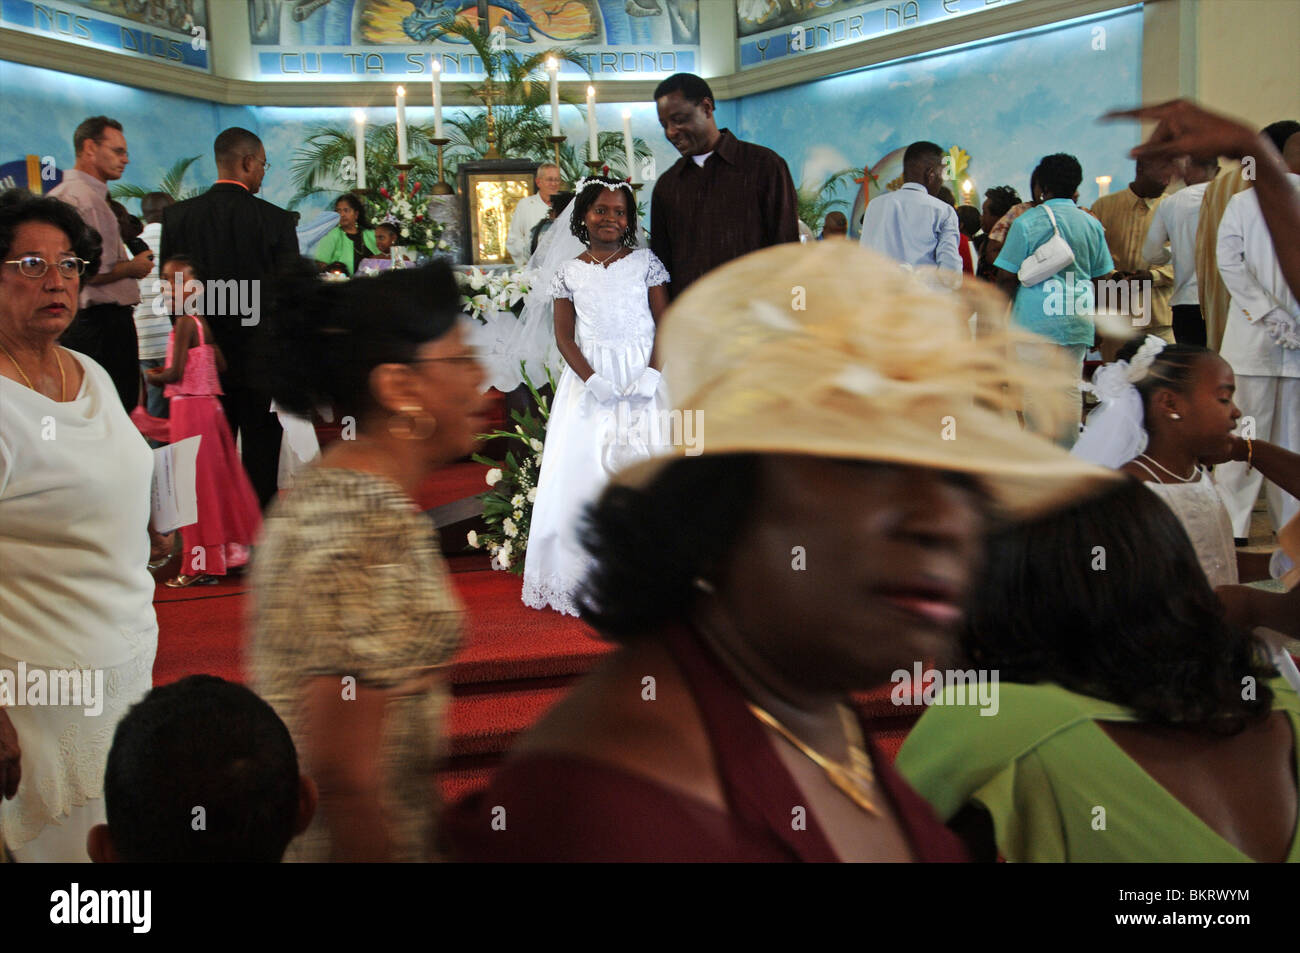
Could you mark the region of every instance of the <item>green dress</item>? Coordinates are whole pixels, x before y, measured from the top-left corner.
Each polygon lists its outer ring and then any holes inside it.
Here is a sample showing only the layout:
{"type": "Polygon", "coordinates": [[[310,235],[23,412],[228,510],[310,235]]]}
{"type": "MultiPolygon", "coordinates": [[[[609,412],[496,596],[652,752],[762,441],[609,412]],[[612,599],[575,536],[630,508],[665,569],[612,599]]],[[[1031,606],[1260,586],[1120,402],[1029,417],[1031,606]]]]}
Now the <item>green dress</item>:
{"type": "MultiPolygon", "coordinates": [[[[1028,685],[1001,682],[998,708],[991,718],[974,705],[932,704],[909,735],[897,758],[896,767],[946,822],[972,800],[991,814],[998,850],[1011,862],[1248,862],[1252,859],[1230,844],[1152,778],[1103,731],[1096,721],[1137,722],[1137,718],[1124,707],[1048,684],[1028,685]]],[[[1267,682],[1274,693],[1273,710],[1287,712],[1300,763],[1300,697],[1280,678],[1267,682]]],[[[1297,827],[1286,861],[1300,863],[1300,831],[1297,827]]]]}
{"type": "MultiPolygon", "coordinates": [[[[355,249],[352,237],[348,235],[339,227],[335,227],[326,234],[317,245],[315,253],[316,260],[329,264],[336,261],[342,262],[346,267],[349,275],[353,274],[357,261],[354,261],[355,249]]],[[[367,229],[362,232],[364,245],[373,255],[379,255],[375,240],[374,229],[367,229]]]]}

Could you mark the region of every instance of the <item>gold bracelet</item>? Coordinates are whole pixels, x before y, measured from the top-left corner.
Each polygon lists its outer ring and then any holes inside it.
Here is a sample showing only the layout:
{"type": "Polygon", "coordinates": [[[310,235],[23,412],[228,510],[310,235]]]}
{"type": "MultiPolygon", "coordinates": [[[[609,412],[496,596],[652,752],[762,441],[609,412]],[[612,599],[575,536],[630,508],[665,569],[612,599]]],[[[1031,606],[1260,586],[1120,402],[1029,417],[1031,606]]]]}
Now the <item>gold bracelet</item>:
{"type": "Polygon", "coordinates": [[[1245,438],[1248,448],[1248,456],[1247,458],[1248,470],[1253,469],[1253,440],[1249,438],[1245,438]]]}

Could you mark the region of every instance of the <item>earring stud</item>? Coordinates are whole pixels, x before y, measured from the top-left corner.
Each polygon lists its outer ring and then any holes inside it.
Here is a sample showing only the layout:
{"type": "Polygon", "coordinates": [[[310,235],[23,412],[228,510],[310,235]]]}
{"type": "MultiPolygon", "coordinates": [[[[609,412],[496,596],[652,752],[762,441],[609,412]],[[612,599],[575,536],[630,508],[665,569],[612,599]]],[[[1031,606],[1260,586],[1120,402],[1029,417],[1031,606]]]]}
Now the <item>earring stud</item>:
{"type": "Polygon", "coordinates": [[[1170,413],[1170,418],[1174,420],[1181,420],[1181,415],[1175,412],[1176,413],[1170,413]]]}

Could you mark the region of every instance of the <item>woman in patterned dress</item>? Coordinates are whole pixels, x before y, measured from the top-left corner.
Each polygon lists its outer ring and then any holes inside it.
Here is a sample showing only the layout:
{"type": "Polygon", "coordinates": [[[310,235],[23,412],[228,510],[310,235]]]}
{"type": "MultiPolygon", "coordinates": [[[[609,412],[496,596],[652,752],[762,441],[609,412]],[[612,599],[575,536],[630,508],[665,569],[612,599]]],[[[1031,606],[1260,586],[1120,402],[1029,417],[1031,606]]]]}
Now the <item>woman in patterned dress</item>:
{"type": "Polygon", "coordinates": [[[285,859],[305,861],[415,861],[436,859],[432,837],[438,811],[434,775],[441,751],[441,726],[447,695],[438,672],[459,644],[462,612],[440,556],[434,529],[412,501],[417,487],[436,467],[466,454],[485,424],[481,369],[466,347],[457,320],[458,296],[448,267],[438,262],[426,268],[389,272],[362,283],[287,285],[270,332],[268,374],[276,401],[297,414],[330,404],[344,423],[344,437],[300,475],[269,512],[252,567],[251,683],[288,724],[306,772],[320,788],[320,808],[311,828],[290,846],[285,859]]]}

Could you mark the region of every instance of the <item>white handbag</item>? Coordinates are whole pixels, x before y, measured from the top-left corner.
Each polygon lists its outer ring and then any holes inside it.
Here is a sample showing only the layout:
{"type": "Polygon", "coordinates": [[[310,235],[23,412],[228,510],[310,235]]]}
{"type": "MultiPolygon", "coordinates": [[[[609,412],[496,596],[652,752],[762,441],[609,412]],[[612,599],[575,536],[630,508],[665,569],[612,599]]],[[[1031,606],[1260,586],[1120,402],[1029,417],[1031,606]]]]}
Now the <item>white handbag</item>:
{"type": "Polygon", "coordinates": [[[1053,229],[1053,236],[1041,245],[1028,257],[1023,261],[1018,271],[1019,282],[1025,286],[1033,286],[1041,283],[1074,263],[1075,257],[1071,247],[1060,234],[1053,214],[1050,208],[1045,204],[1041,206],[1050,219],[1053,229]]]}

